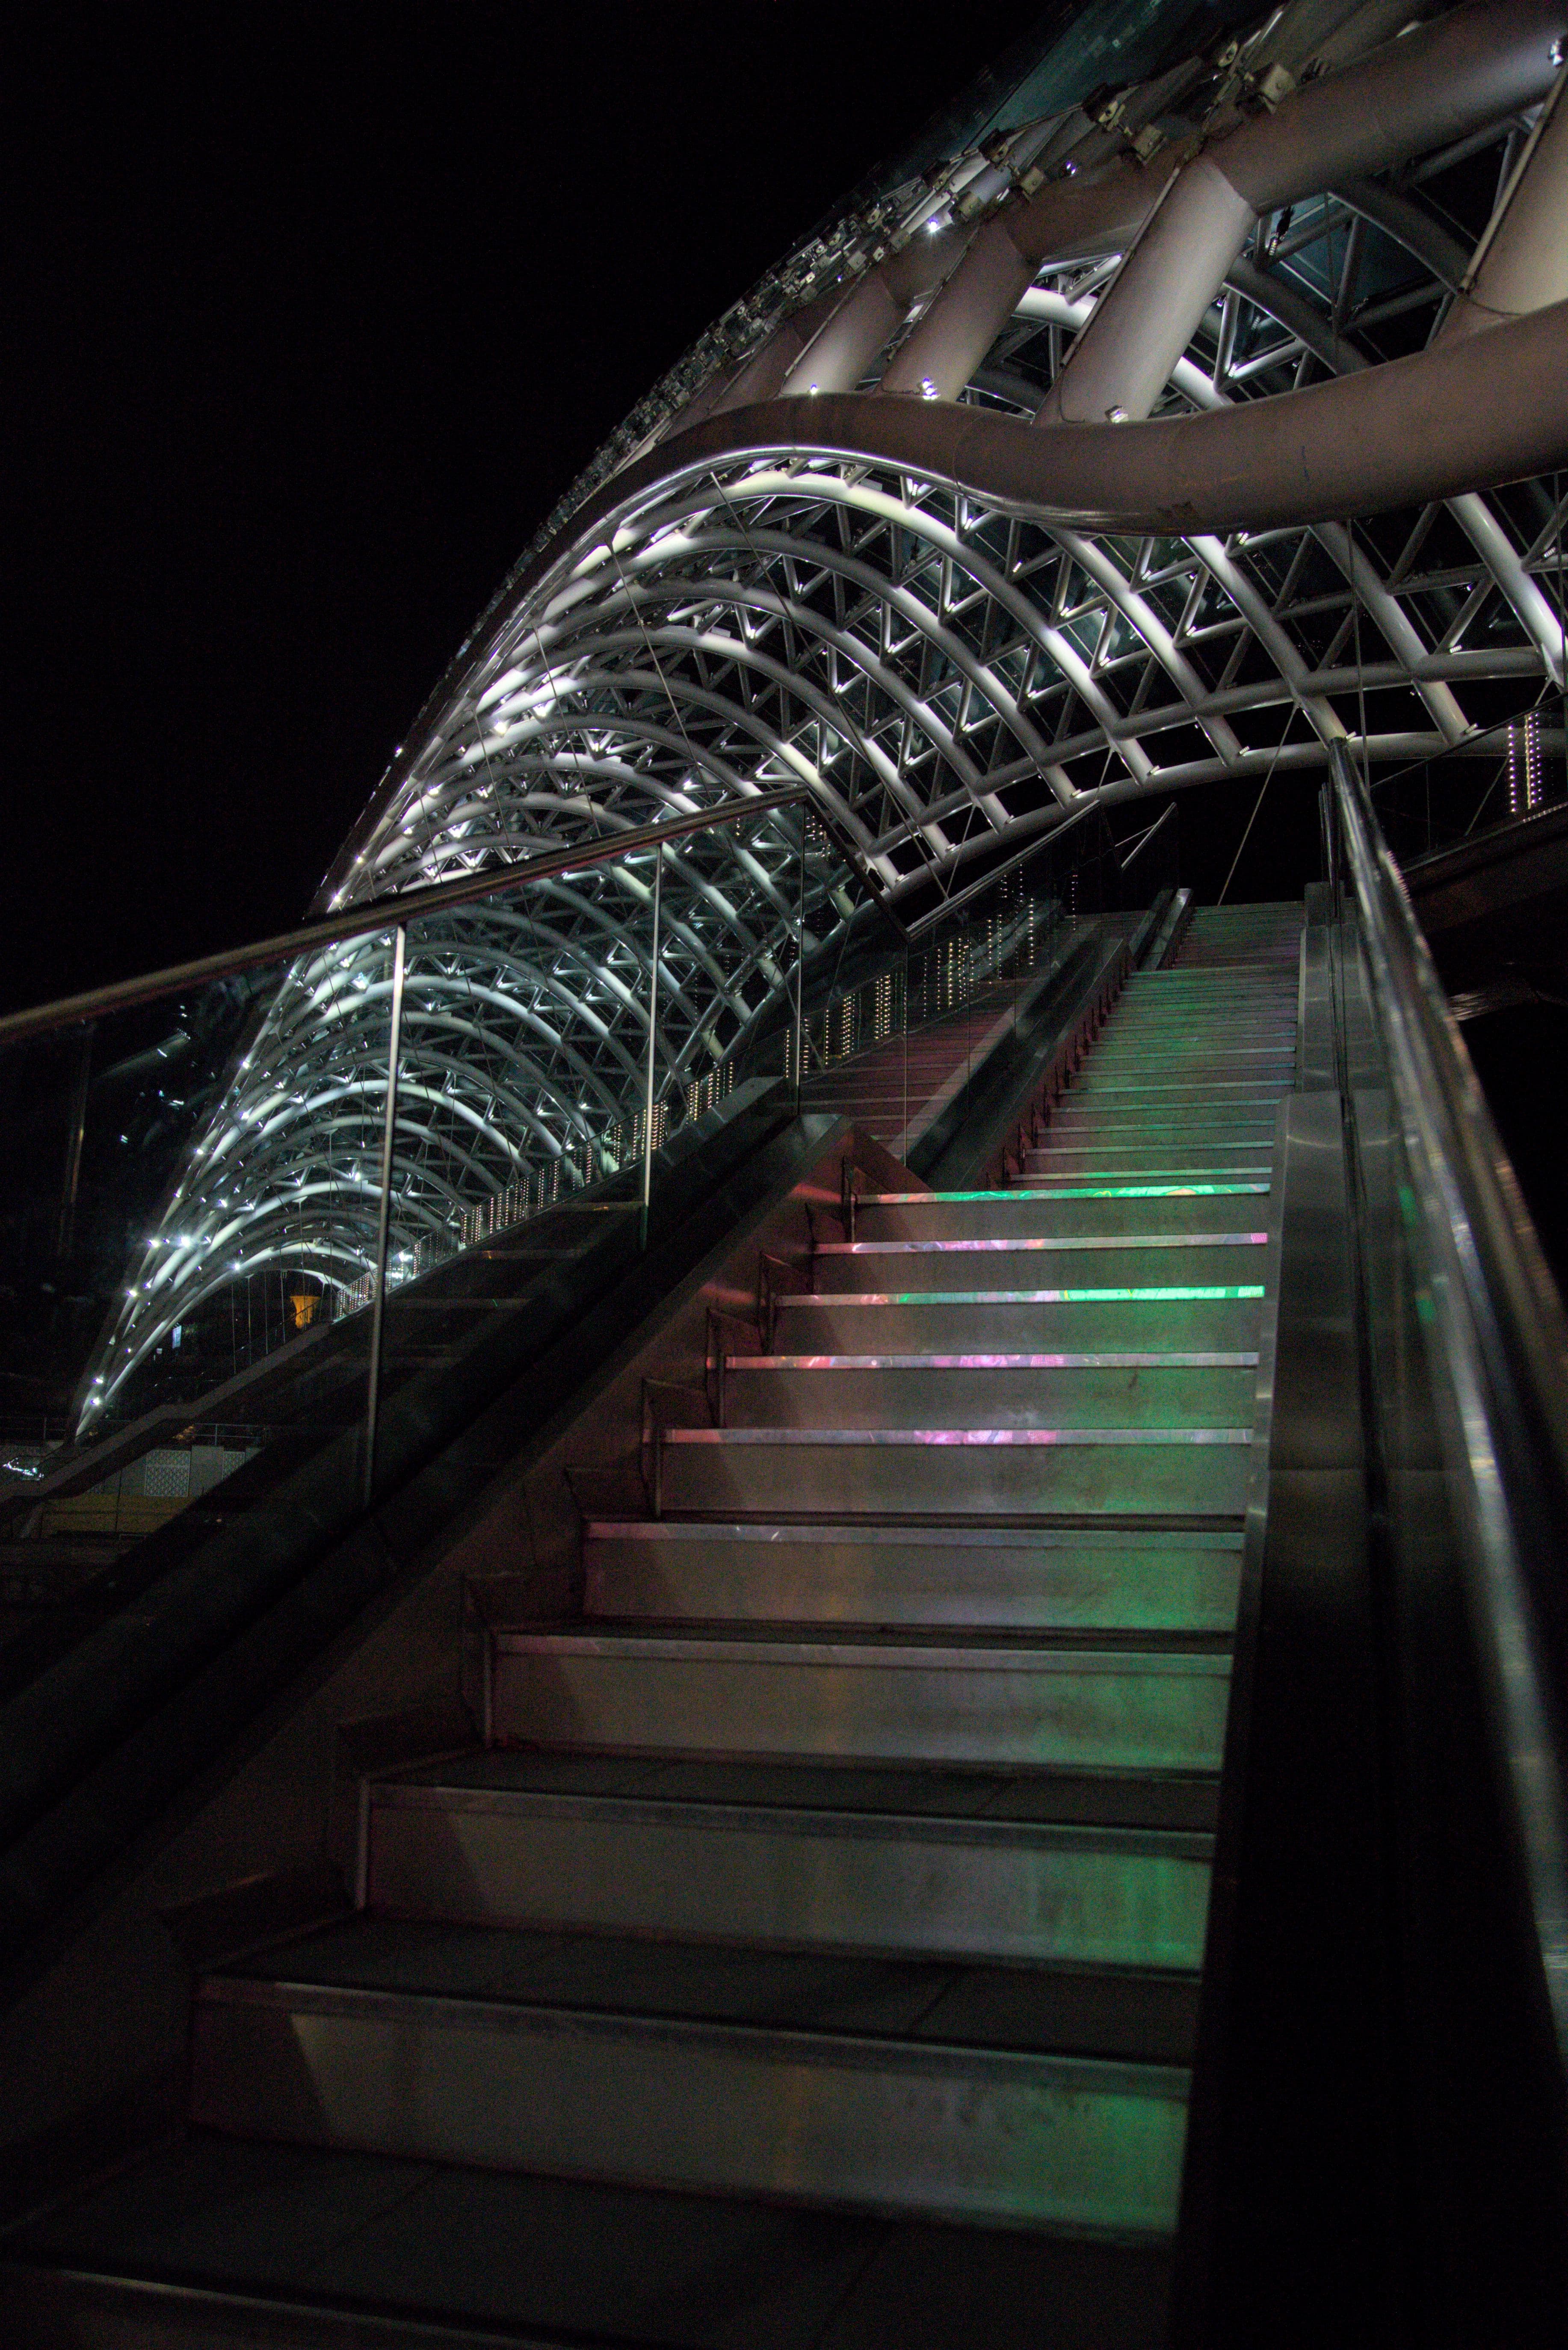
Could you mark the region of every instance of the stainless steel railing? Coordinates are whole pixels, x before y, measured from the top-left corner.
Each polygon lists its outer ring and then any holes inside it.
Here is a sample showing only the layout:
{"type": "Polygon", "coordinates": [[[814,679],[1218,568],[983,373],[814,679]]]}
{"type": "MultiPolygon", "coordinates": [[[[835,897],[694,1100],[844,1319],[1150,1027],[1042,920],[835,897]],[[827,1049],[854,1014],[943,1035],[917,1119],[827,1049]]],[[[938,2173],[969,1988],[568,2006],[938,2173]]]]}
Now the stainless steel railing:
{"type": "MultiPolygon", "coordinates": [[[[1339,893],[1339,1080],[1362,1167],[1382,1153],[1391,1173],[1397,1248],[1405,1253],[1417,1332],[1430,1367],[1448,1508],[1463,1555],[1473,1617],[1480,1629],[1493,1732],[1511,1800],[1540,1959],[1560,2052],[1568,2064],[1568,1321],[1364,782],[1347,751],[1335,747],[1328,802],[1331,877],[1339,893]]],[[[1369,1300],[1394,1354],[1388,1296],[1369,1300]]]]}

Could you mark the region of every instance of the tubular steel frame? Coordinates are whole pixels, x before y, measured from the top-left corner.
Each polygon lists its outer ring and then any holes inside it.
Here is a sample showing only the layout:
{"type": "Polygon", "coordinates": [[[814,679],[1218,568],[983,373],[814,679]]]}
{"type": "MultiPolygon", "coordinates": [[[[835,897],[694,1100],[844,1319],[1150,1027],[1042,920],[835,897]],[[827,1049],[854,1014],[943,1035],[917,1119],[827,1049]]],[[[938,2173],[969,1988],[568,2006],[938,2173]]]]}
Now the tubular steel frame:
{"type": "MultiPolygon", "coordinates": [[[[694,835],[664,854],[659,1021],[649,1029],[649,881],[632,862],[421,922],[409,935],[392,1268],[529,1168],[603,1163],[635,1120],[650,1066],[661,1105],[722,1058],[788,977],[847,917],[846,883],[869,884],[891,906],[928,907],[1091,808],[1256,774],[1316,771],[1347,740],[1375,763],[1462,748],[1511,693],[1520,703],[1563,688],[1563,486],[1552,473],[1380,511],[1249,529],[1091,527],[1040,500],[994,500],[899,455],[913,414],[899,355],[985,346],[956,394],[970,437],[1047,415],[1079,338],[1114,294],[1123,262],[1193,156],[1245,154],[1253,184],[1298,190],[1262,205],[1156,400],[1153,421],[1224,414],[1437,349],[1507,211],[1546,185],[1549,140],[1526,152],[1556,81],[1568,14],[1540,0],[1452,10],[1392,49],[1415,10],[1300,0],[1083,109],[1060,43],[944,157],[853,203],[718,324],[602,452],[479,622],[327,878],[317,908],[326,916],[755,792],[805,785],[812,798],[804,912],[794,895],[802,828],[781,816],[746,839],[694,835]],[[811,444],[818,351],[854,375],[821,386],[888,420],[888,456],[811,444]],[[787,445],[692,453],[760,400],[794,420],[787,445]],[[1357,127],[1391,74],[1414,93],[1380,161],[1357,127]]],[[[385,944],[369,939],[303,954],[290,968],[142,1256],[88,1375],[89,1412],[101,1408],[182,1312],[258,1265],[286,1262],[347,1290],[364,1278],[375,1243],[366,1215],[385,1079],[385,944]]],[[[1037,424],[1045,454],[1052,436],[1147,430],[1037,424]]],[[[1568,459],[1568,411],[1542,428],[1568,459]]],[[[914,408],[947,388],[919,378],[914,408]]]]}

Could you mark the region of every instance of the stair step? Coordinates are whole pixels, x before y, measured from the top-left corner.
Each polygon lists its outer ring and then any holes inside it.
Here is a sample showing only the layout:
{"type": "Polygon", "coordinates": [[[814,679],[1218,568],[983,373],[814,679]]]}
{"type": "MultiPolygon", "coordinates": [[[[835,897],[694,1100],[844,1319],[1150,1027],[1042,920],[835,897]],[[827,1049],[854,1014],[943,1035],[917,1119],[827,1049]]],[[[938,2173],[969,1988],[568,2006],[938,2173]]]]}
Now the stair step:
{"type": "Polygon", "coordinates": [[[823,1757],[767,1759],[666,1752],[653,1754],[476,1746],[465,1752],[379,1774],[373,1783],[426,1783],[483,1791],[518,1788],[581,1795],[629,1795],[691,1803],[898,1813],[929,1816],[986,1816],[1090,1828],[1158,1830],[1211,1838],[1218,1815],[1219,1782],[1213,1773],[1082,1772],[1029,1767],[855,1762],[823,1757]]]}
{"type": "Polygon", "coordinates": [[[1244,1135],[1272,1140],[1277,1114],[1272,1106],[1261,1110],[1251,1104],[1166,1104],[1151,1107],[1119,1099],[1111,1106],[1069,1093],[1054,1110],[1049,1120],[1049,1132],[1117,1134],[1141,1139],[1209,1133],[1231,1140],[1244,1135]]]}
{"type": "Polygon", "coordinates": [[[999,1961],[1196,1970],[1201,1962],[1211,1856],[1208,1835],[921,1810],[920,1773],[909,1773],[900,1808],[856,1808],[783,1799],[765,1804],[531,1786],[528,1757],[501,1757],[514,1763],[514,1783],[475,1787],[433,1772],[372,1783],[369,1791],[367,1890],[369,1908],[379,1914],[548,1929],[764,1943],[774,1947],[877,1950],[999,1961]]]}
{"type": "Polygon", "coordinates": [[[1055,1114],[1033,1137],[1030,1147],[1050,1150],[1096,1151],[1157,1150],[1179,1159],[1192,1146],[1204,1152],[1220,1145],[1234,1157],[1272,1158],[1275,1142],[1275,1124],[1272,1118],[1261,1121],[1249,1118],[1140,1118],[1120,1112],[1062,1112],[1055,1114]]]}
{"type": "Polygon", "coordinates": [[[1298,1014],[1298,983],[1293,975],[1288,985],[1262,974],[1255,988],[1243,983],[1239,990],[1211,984],[1199,990],[1150,990],[1136,985],[1126,988],[1116,1001],[1103,1034],[1116,1026],[1175,1024],[1220,1029],[1221,1043],[1262,1030],[1293,1032],[1298,1014]]]}
{"type": "Polygon", "coordinates": [[[1297,1033],[1297,1004],[1271,1001],[1248,1005],[1191,1003],[1164,1007],[1124,1000],[1102,1028],[1095,1045],[1123,1051],[1159,1043],[1180,1051],[1210,1050],[1219,1058],[1293,1049],[1297,1033]]]}
{"type": "Polygon", "coordinates": [[[1245,1102],[1272,1096],[1282,1087],[1288,1090],[1293,1075],[1294,1053],[1261,1058],[1247,1056],[1219,1064],[1210,1052],[1179,1053],[1156,1045],[1146,1051],[1106,1058],[1103,1063],[1095,1055],[1063,1097],[1069,1106],[1095,1092],[1118,1090],[1134,1098],[1147,1094],[1161,1111],[1181,1106],[1201,1107],[1205,1097],[1212,1094],[1214,1109],[1224,1109],[1231,1099],[1245,1102]],[[1180,1089],[1179,1100],[1160,1099],[1173,1088],[1180,1089]]]}
{"type": "Polygon", "coordinates": [[[1231,1532],[934,1526],[925,1528],[665,1521],[593,1521],[585,1531],[586,1610],[594,1618],[745,1621],[1080,1630],[1230,1631],[1235,1619],[1241,1536],[1231,1532]]]}
{"type": "Polygon", "coordinates": [[[1221,1059],[1206,1042],[1189,1049],[1158,1039],[1139,1040],[1102,1059],[1098,1051],[1092,1053],[1071,1080],[1064,1098],[1073,1101],[1093,1083],[1137,1094],[1176,1087],[1200,1097],[1210,1092],[1219,1103],[1229,1094],[1245,1098],[1270,1094],[1282,1086],[1289,1089],[1293,1075],[1296,1048],[1262,1055],[1247,1054],[1221,1059]]]}
{"type": "Polygon", "coordinates": [[[1180,1185],[1143,1184],[1080,1186],[1033,1192],[1023,1188],[979,1192],[861,1195],[855,1208],[855,1237],[858,1240],[935,1239],[951,1240],[1019,1234],[1033,1237],[1060,1232],[1122,1235],[1149,1230],[1169,1232],[1204,1231],[1223,1218],[1260,1224],[1266,1220],[1269,1181],[1254,1178],[1180,1185]]]}
{"type": "Polygon", "coordinates": [[[1035,1147],[1050,1147],[1059,1137],[1064,1147],[1081,1149],[1103,1147],[1112,1154],[1129,1149],[1162,1149],[1175,1164],[1189,1159],[1195,1163],[1224,1154],[1241,1159],[1272,1155],[1277,1128],[1275,1107],[1232,1115],[1158,1110],[1103,1098],[1062,1108],[1041,1127],[1035,1147]]]}
{"type": "Polygon", "coordinates": [[[1164,1283],[1119,1292],[1088,1281],[1067,1288],[1002,1291],[787,1295],[775,1299],[775,1351],[793,1353],[1028,1352],[1056,1348],[1076,1352],[1134,1352],[1148,1347],[1167,1351],[1233,1352],[1256,1348],[1260,1330],[1262,1283],[1201,1285],[1164,1283]]]}
{"type": "Polygon", "coordinates": [[[1233,1143],[1227,1139],[1184,1138],[1138,1146],[1106,1147],[1097,1143],[1046,1145],[1025,1149],[1020,1172],[1030,1184],[1051,1178],[1079,1183],[1092,1180],[1132,1181],[1172,1171],[1172,1160],[1179,1159],[1182,1170],[1199,1178],[1270,1180],[1272,1170],[1272,1144],[1265,1149],[1233,1143]]]}
{"type": "Polygon", "coordinates": [[[1033,1236],[1010,1232],[997,1237],[867,1240],[819,1244],[813,1255],[814,1290],[819,1295],[916,1289],[925,1294],[949,1290],[969,1293],[985,1287],[1011,1291],[1066,1282],[1105,1288],[1172,1282],[1183,1284],[1227,1284],[1261,1279],[1267,1232],[1261,1229],[1214,1229],[1196,1232],[1064,1233],[1033,1236]]]}
{"type": "Polygon", "coordinates": [[[357,2147],[406,2158],[821,2202],[893,2213],[1010,2224],[1166,2233],[1175,2225],[1196,1989],[1188,1978],[954,1967],[922,1961],[771,1952],[364,1919],[274,1954],[277,1972],[227,1972],[204,1979],[195,2002],[191,2111],[195,2125],[300,2144],[357,2147]]]}
{"type": "Polygon", "coordinates": [[[1293,1049],[1297,1033],[1298,1004],[1272,999],[1252,1003],[1189,1002],[1159,1005],[1124,999],[1102,1028],[1095,1043],[1121,1050],[1156,1041],[1183,1050],[1210,1047],[1218,1056],[1293,1049]]]}
{"type": "Polygon", "coordinates": [[[1064,1099],[1075,1107],[1115,1103],[1151,1117],[1190,1106],[1207,1116],[1236,1108],[1272,1115],[1282,1097],[1293,1090],[1289,1076],[1221,1079],[1201,1073],[1185,1076],[1178,1073],[1144,1076],[1124,1074],[1100,1076],[1091,1061],[1064,1099]]]}
{"type": "Polygon", "coordinates": [[[23,2231],[0,2278],[0,2324],[7,2340],[140,2350],[497,2350],[497,2345],[653,2344],[673,2350],[944,2350],[970,2339],[994,2350],[1027,2350],[1045,2330],[1054,2350],[1106,2350],[1105,2312],[1116,2312],[1116,2350],[1158,2350],[1164,2339],[1170,2251],[1164,2241],[1110,2241],[810,2208],[775,2201],[427,2164],[371,2153],[260,2143],[196,2131],[94,2186],[23,2231]]]}
{"type": "Polygon", "coordinates": [[[1248,1164],[1197,1163],[1185,1148],[1173,1148],[1154,1166],[1135,1168],[1101,1166],[1094,1151],[1075,1149],[1064,1155],[1073,1160],[1086,1159],[1092,1163],[1070,1172],[1058,1163],[1058,1154],[1046,1146],[1025,1152],[1023,1171],[1012,1180],[1010,1188],[1039,1198],[1112,1196],[1140,1196],[1152,1187],[1203,1188],[1235,1186],[1266,1192],[1272,1189],[1272,1146],[1267,1150],[1226,1151],[1225,1158],[1244,1158],[1248,1164]],[[1029,1171],[1031,1159],[1042,1161],[1037,1175],[1029,1171]]]}
{"type": "Polygon", "coordinates": [[[1056,1425],[1047,1428],[677,1428],[665,1430],[657,1450],[655,1513],[803,1514],[939,1513],[964,1516],[1103,1512],[1229,1513],[1243,1508],[1252,1429],[1249,1425],[1168,1428],[1056,1425]]]}
{"type": "Polygon", "coordinates": [[[872,1355],[754,1356],[729,1357],[723,1377],[726,1425],[859,1430],[890,1427],[1033,1428],[1096,1425],[1179,1429],[1239,1423],[1251,1419],[1257,1355],[1243,1351],[1230,1355],[1177,1354],[872,1355]]]}
{"type": "Polygon", "coordinates": [[[1158,1036],[1142,1030],[1117,1032],[1107,1026],[1096,1046],[1091,1066],[1098,1076],[1115,1073],[1158,1079],[1166,1074],[1231,1079],[1291,1072],[1297,1045],[1293,1029],[1246,1037],[1227,1029],[1223,1038],[1183,1035],[1158,1036]]]}
{"type": "Polygon", "coordinates": [[[817,1756],[1076,1769],[1210,1771],[1220,1764],[1230,1662],[1223,1640],[1092,1634],[1078,1643],[1002,1634],[731,1626],[712,1630],[582,1628],[545,1625],[488,1633],[490,1737],[494,1742],[562,1747],[817,1756]]]}

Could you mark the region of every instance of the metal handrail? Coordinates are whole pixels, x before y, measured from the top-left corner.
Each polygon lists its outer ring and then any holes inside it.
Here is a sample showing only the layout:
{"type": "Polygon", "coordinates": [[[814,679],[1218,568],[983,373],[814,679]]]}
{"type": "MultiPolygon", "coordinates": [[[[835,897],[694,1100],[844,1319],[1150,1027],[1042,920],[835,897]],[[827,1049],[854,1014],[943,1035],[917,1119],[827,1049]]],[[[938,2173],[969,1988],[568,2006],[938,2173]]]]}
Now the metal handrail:
{"type": "Polygon", "coordinates": [[[1430,1327],[1451,1388],[1448,1436],[1462,1503],[1476,1599],[1490,1650],[1492,1703],[1523,1854],[1539,1949],[1559,2047],[1568,2063],[1568,1723],[1564,1723],[1563,1618],[1568,1601],[1568,1322],[1393,857],[1383,839],[1365,782],[1345,748],[1334,745],[1331,760],[1339,834],[1368,966],[1373,1015],[1379,1031],[1414,1193],[1415,1229],[1422,1244],[1430,1327]]]}
{"type": "Polygon", "coordinates": [[[726,802],[608,837],[560,848],[510,865],[364,902],[337,915],[318,918],[292,931],[0,1018],[0,1047],[146,1003],[192,986],[295,958],[317,947],[393,929],[457,906],[484,900],[564,873],[578,873],[692,834],[764,816],[812,797],[810,786],[799,785],[726,802]]]}

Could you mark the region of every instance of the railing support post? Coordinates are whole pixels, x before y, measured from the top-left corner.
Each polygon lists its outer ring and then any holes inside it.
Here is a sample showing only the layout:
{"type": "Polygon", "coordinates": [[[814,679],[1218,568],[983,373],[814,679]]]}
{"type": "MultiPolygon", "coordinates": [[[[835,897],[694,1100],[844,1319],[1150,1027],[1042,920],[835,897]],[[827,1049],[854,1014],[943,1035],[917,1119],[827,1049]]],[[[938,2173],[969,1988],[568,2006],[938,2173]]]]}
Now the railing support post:
{"type": "Polygon", "coordinates": [[[648,1044],[645,1081],[642,1182],[640,1221],[640,1245],[647,1248],[650,1208],[658,1013],[663,842],[656,847],[653,897],[648,1044]]]}
{"type": "Polygon", "coordinates": [[[57,1240],[57,1254],[63,1263],[71,1253],[88,1110],[92,1054],[96,1023],[85,1022],[78,1036],[68,1124],[67,1139],[57,1240]]]}
{"type": "Polygon", "coordinates": [[[394,940],[387,1089],[382,1145],[375,1278],[367,1394],[362,1502],[367,1510],[370,1505],[374,1483],[389,1235],[389,1211],[396,1124],[401,1020],[406,960],[406,926],[396,926],[394,940]]]}
{"type": "Polygon", "coordinates": [[[794,1045],[795,1110],[799,1115],[804,1078],[804,949],[805,930],[806,810],[804,802],[801,807],[800,857],[797,899],[795,989],[794,1045]]]}

